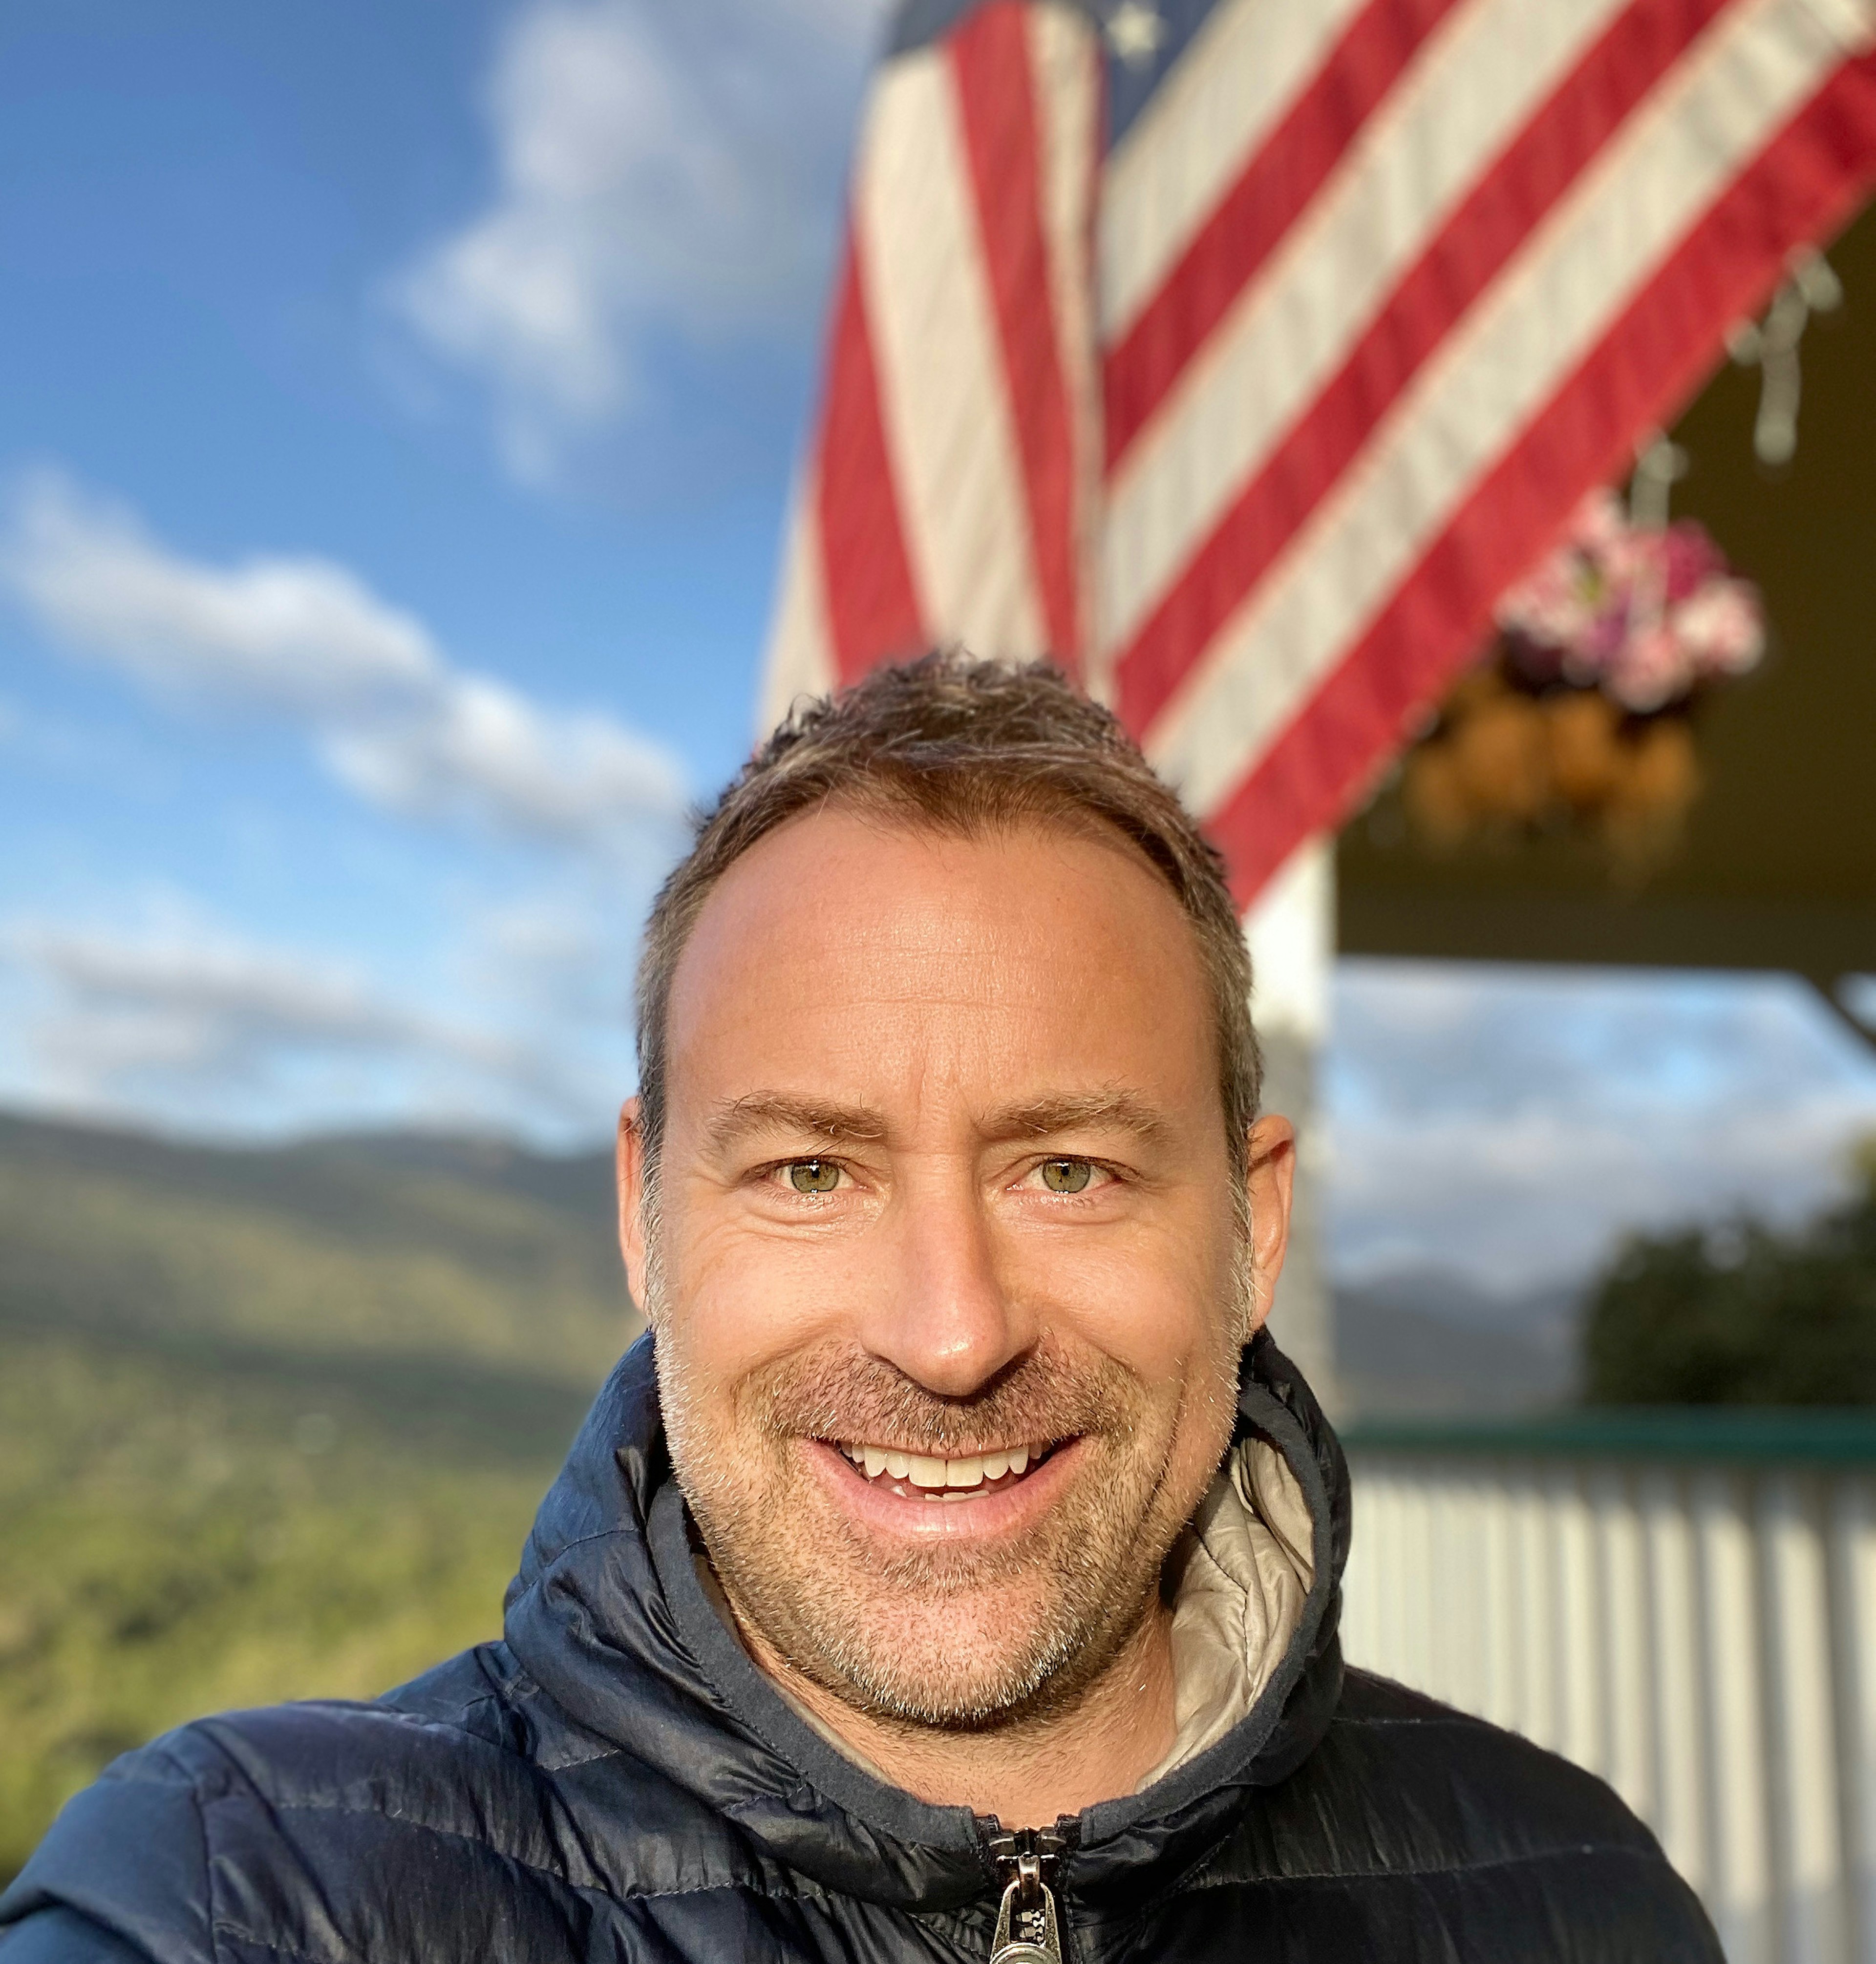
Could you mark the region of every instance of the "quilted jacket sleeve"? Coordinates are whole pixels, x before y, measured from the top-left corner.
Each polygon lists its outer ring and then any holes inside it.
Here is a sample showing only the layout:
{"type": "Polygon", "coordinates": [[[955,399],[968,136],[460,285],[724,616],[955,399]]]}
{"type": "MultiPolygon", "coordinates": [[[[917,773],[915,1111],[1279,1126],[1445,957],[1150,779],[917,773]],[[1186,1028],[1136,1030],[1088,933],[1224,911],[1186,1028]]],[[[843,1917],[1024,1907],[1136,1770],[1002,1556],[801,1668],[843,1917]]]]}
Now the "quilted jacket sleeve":
{"type": "Polygon", "coordinates": [[[75,1911],[56,1906],[32,1912],[22,1921],[0,1930],[0,1955],[8,1964],[149,1964],[149,1954],[75,1911]]]}
{"type": "Polygon", "coordinates": [[[209,1964],[214,1954],[208,1897],[205,1840],[198,1794],[187,1772],[157,1746],[127,1755],[67,1804],[26,1867],[0,1898],[0,1964],[209,1964]]]}

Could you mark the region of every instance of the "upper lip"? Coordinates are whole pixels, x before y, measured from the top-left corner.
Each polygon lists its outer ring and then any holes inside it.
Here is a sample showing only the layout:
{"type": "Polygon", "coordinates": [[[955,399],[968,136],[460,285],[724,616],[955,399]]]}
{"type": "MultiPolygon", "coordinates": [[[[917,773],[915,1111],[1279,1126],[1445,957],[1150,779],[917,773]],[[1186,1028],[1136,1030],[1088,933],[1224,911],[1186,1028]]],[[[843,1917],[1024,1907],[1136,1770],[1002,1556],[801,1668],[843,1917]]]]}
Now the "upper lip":
{"type": "Polygon", "coordinates": [[[856,1433],[821,1435],[821,1443],[839,1449],[846,1446],[872,1446],[875,1449],[913,1457],[956,1459],[989,1457],[1026,1450],[1033,1459],[1067,1442],[1061,1438],[1032,1438],[992,1443],[940,1447],[931,1445],[897,1443],[856,1433]]]}

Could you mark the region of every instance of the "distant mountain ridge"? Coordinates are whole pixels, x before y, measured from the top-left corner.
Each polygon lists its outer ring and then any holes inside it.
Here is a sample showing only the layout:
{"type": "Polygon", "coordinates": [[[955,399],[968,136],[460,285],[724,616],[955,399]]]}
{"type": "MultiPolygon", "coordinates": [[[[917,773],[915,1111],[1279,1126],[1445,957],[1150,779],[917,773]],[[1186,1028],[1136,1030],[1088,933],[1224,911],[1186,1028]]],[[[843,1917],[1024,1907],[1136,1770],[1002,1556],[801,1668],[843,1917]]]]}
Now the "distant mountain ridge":
{"type": "Polygon", "coordinates": [[[1520,1293],[1493,1294],[1456,1271],[1423,1266],[1344,1283],[1336,1290],[1335,1310],[1338,1380],[1350,1416],[1356,1417],[1511,1416],[1568,1402],[1575,1396],[1578,1372],[1576,1340],[1583,1284],[1559,1282],[1520,1293]]]}
{"type": "Polygon", "coordinates": [[[15,1114],[0,1116],[0,1330],[34,1330],[147,1349],[214,1368],[339,1380],[397,1401],[463,1398],[481,1410],[541,1403],[560,1436],[640,1326],[624,1287],[606,1155],[541,1155],[508,1144],[440,1136],[389,1134],[324,1138],[281,1146],[214,1147],[15,1114]]]}
{"type": "Polygon", "coordinates": [[[612,1155],[606,1150],[566,1155],[538,1153],[501,1137],[426,1131],[361,1131],[316,1134],[282,1144],[216,1144],[88,1122],[0,1111],[0,1166],[16,1163],[63,1167],[75,1171],[120,1175],[234,1199],[268,1199],[300,1212],[317,1211],[322,1192],[361,1200],[381,1174],[438,1178],[543,1203],[589,1226],[610,1218],[612,1190],[612,1155]]]}

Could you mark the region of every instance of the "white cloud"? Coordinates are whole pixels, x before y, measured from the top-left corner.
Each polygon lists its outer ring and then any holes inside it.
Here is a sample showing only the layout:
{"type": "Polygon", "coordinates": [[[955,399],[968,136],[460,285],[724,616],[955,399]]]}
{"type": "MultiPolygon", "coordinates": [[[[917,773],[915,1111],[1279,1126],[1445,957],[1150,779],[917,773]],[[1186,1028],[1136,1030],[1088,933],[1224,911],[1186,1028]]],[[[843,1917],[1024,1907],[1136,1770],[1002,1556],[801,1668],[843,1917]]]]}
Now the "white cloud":
{"type": "Polygon", "coordinates": [[[264,948],[227,932],[193,910],[169,907],[132,930],[18,919],[0,931],[0,952],[33,988],[37,1000],[24,1016],[34,1096],[64,1107],[104,1111],[134,1110],[203,1120],[240,1107],[249,1097],[275,1100],[295,1073],[309,1070],[356,1096],[359,1078],[390,1061],[499,1083],[529,1074],[530,1061],[509,1040],[402,1004],[375,989],[354,970],[297,951],[264,948]]]}
{"type": "Polygon", "coordinates": [[[361,794],[388,808],[424,818],[496,813],[505,824],[523,832],[573,839],[650,818],[670,818],[682,802],[681,781],[675,762],[657,746],[599,713],[545,715],[510,688],[487,677],[454,677],[420,714],[381,723],[340,725],[325,736],[321,749],[335,772],[361,794]]]}
{"type": "Polygon", "coordinates": [[[649,342],[663,331],[692,340],[789,339],[818,305],[861,77],[879,34],[885,0],[689,0],[681,8],[645,0],[528,0],[510,23],[498,52],[487,103],[496,152],[494,194],[485,210],[425,252],[392,285],[393,306],[435,351],[490,385],[507,460],[525,480],[548,477],[568,436],[617,416],[638,389],[649,342]]]}
{"type": "Polygon", "coordinates": [[[0,919],[0,1102],[228,1138],[385,1125],[506,1131],[550,1147],[583,1147],[607,1134],[635,1076],[630,1005],[644,894],[640,872],[594,858],[509,867],[509,879],[435,895],[420,922],[377,924],[368,943],[345,948],[255,936],[193,895],[162,884],[98,889],[71,909],[25,908],[0,919]]]}
{"type": "Polygon", "coordinates": [[[23,480],[14,497],[0,574],[40,619],[72,645],[102,656],[153,687],[219,700],[233,697],[294,715],[340,717],[434,691],[444,669],[439,653],[421,622],[381,601],[342,566],[311,557],[261,556],[225,570],[193,564],[166,551],[126,507],[85,493],[56,473],[37,472],[23,480]]]}
{"type": "Polygon", "coordinates": [[[126,509],[86,493],[56,475],[41,472],[20,485],[0,546],[0,579],[57,640],[115,666],[157,692],[278,714],[304,727],[326,765],[349,788],[382,807],[424,818],[464,819],[504,832],[602,848],[631,844],[647,824],[668,823],[683,802],[681,769],[665,749],[601,712],[545,710],[504,682],[453,667],[419,619],[384,601],[342,566],[310,556],[257,555],[228,568],[190,561],[165,547],[126,509]]]}
{"type": "Polygon", "coordinates": [[[56,984],[69,999],[101,1018],[117,1019],[115,1040],[73,1054],[74,1067],[110,1073],[125,1064],[199,1064],[234,1058],[258,1045],[282,1040],[370,1051],[419,1041],[466,1052],[476,1047],[376,996],[356,975],[298,955],[268,952],[233,939],[191,934],[130,940],[66,924],[15,923],[5,936],[8,952],[56,984]]]}
{"type": "Polygon", "coordinates": [[[1328,1082],[1334,1260],[1351,1278],[1419,1266],[1458,1269],[1501,1289],[1521,1288],[1582,1272],[1602,1259],[1621,1232],[1720,1217],[1742,1208],[1788,1220],[1826,1203],[1840,1191],[1848,1147],[1876,1128],[1876,1054],[1858,1045],[1803,984],[1791,978],[1534,970],[1359,960],[1340,964],[1328,1082]]]}

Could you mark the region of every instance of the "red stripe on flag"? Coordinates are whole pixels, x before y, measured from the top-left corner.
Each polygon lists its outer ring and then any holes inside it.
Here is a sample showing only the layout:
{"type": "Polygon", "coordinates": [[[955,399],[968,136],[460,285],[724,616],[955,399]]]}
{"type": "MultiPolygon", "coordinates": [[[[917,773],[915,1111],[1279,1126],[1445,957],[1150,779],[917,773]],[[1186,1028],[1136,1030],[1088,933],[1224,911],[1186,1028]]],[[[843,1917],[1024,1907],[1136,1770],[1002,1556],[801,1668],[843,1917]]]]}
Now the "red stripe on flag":
{"type": "Polygon", "coordinates": [[[1876,180],[1876,59],[1845,64],[1714,205],[1599,345],[1472,494],[1370,629],[1223,805],[1208,817],[1207,830],[1229,858],[1234,895],[1243,909],[1309,834],[1340,821],[1369,781],[1377,762],[1399,749],[1409,717],[1433,701],[1477,654],[1498,596],[1521,575],[1587,490],[1620,472],[1630,457],[1635,432],[1668,419],[1711,368],[1721,326],[1754,309],[1778,279],[1794,242],[1826,236],[1849,217],[1876,180]]]}
{"type": "Polygon", "coordinates": [[[1116,663],[1118,711],[1129,729],[1141,732],[1164,708],[1194,662],[1358,454],[1393,401],[1528,235],[1727,0],[1640,0],[1611,26],[1486,173],[1394,292],[1338,372],[1272,452],[1197,550],[1116,663]]]}
{"type": "Polygon", "coordinates": [[[1051,653],[1065,664],[1075,664],[1080,655],[1077,601],[1075,456],[1070,401],[1062,363],[1043,210],[1043,169],[1024,0],[995,0],[973,13],[948,43],[968,151],[978,223],[994,303],[1010,409],[1023,472],[1033,573],[1051,653]]]}
{"type": "Polygon", "coordinates": [[[818,475],[818,509],[827,619],[837,673],[843,682],[854,679],[879,662],[917,652],[927,637],[895,493],[859,275],[857,239],[850,234],[837,289],[818,475]]]}
{"type": "Polygon", "coordinates": [[[1267,141],[1258,149],[1187,246],[1165,281],[1108,355],[1103,377],[1107,465],[1111,472],[1189,361],[1277,244],[1317,194],[1369,117],[1395,84],[1431,30],[1457,0],[1370,0],[1267,141]]]}

